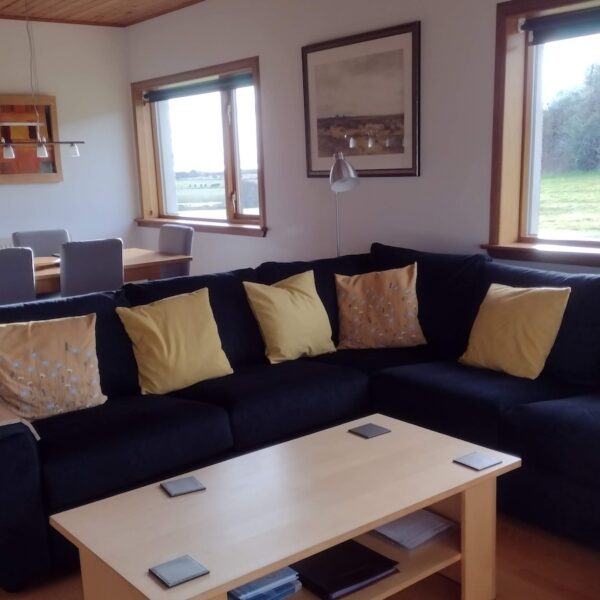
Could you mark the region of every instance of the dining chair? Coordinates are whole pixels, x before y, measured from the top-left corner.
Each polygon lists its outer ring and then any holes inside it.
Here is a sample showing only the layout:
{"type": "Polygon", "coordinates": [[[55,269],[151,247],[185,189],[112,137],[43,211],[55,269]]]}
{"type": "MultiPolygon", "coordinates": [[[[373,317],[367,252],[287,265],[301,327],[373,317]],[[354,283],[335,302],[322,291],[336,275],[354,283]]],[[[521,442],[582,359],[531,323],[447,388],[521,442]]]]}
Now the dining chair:
{"type": "MultiPolygon", "coordinates": [[[[194,232],[193,227],[171,224],[160,226],[159,241],[159,252],[166,254],[187,255],[191,255],[194,232]]],[[[161,267],[161,278],[166,278],[189,275],[190,271],[190,262],[187,262],[174,265],[165,265],[161,267]]]]}
{"type": "Polygon", "coordinates": [[[123,266],[123,243],[121,239],[113,238],[106,239],[63,243],[61,250],[60,283],[62,296],[71,296],[101,291],[116,290],[123,286],[124,281],[123,266]]]}
{"type": "Polygon", "coordinates": [[[0,250],[0,304],[9,304],[32,301],[36,299],[33,251],[29,248],[5,248],[0,250]]]}
{"type": "Polygon", "coordinates": [[[52,256],[59,253],[63,243],[70,241],[70,237],[68,231],[64,229],[56,229],[54,230],[20,231],[12,233],[12,242],[15,247],[27,247],[32,249],[35,257],[52,256]]]}

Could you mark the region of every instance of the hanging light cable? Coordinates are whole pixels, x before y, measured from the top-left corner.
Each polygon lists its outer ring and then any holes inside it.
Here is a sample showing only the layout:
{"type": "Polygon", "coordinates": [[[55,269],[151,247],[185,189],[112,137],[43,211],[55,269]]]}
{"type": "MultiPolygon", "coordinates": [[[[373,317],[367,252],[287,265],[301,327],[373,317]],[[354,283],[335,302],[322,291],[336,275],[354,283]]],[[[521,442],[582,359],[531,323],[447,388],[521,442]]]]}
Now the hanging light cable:
{"type": "Polygon", "coordinates": [[[35,44],[30,16],[29,0],[25,0],[26,16],[26,28],[29,50],[29,63],[30,87],[33,105],[36,117],[36,138],[37,142],[36,155],[39,158],[48,158],[47,146],[43,142],[47,141],[40,135],[40,121],[38,105],[38,96],[39,84],[35,44]]]}
{"type": "MultiPolygon", "coordinates": [[[[70,145],[70,155],[74,157],[80,157],[79,146],[85,143],[84,141],[63,141],[48,139],[41,133],[40,126],[45,125],[44,121],[40,121],[40,115],[38,106],[39,94],[39,83],[36,48],[30,9],[30,0],[24,0],[25,8],[26,34],[27,33],[29,52],[29,80],[32,102],[36,118],[35,126],[36,136],[36,140],[16,141],[5,141],[4,137],[0,143],[3,149],[3,159],[10,159],[15,157],[14,147],[32,145],[36,145],[36,156],[39,158],[48,158],[48,146],[65,145],[70,145]]],[[[24,122],[23,125],[29,126],[33,126],[33,123],[24,122]]],[[[0,123],[0,125],[9,125],[9,123],[0,123]]],[[[11,126],[17,123],[10,123],[11,126]]]]}

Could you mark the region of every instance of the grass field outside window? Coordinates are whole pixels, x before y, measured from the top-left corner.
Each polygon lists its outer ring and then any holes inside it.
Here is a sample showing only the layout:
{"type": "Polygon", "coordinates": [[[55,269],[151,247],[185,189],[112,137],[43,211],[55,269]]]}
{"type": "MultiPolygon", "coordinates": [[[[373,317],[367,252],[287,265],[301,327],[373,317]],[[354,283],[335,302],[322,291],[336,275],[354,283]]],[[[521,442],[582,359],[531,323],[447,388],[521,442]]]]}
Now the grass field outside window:
{"type": "Polygon", "coordinates": [[[545,239],[600,240],[600,171],[589,171],[585,172],[572,172],[556,174],[546,174],[542,176],[541,185],[539,213],[539,231],[538,236],[545,239]]]}

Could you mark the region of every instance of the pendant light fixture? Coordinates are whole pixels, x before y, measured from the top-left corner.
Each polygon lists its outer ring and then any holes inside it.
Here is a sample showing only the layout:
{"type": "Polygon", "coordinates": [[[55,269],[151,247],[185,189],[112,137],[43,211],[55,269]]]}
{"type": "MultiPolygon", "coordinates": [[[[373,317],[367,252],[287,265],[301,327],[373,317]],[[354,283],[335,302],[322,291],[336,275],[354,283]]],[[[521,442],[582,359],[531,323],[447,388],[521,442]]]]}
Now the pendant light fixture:
{"type": "Polygon", "coordinates": [[[25,17],[29,51],[29,67],[30,89],[32,102],[36,117],[35,123],[27,122],[22,122],[0,123],[0,125],[15,126],[23,126],[28,127],[35,126],[36,136],[36,140],[14,141],[6,141],[4,137],[0,138],[0,143],[2,146],[2,157],[6,160],[12,160],[16,158],[15,151],[15,147],[24,146],[36,146],[36,156],[40,159],[44,159],[49,157],[48,146],[70,145],[70,155],[73,157],[80,157],[79,145],[84,144],[84,141],[71,141],[49,140],[42,136],[39,127],[45,123],[40,120],[38,105],[39,85],[36,54],[32,23],[30,19],[30,7],[29,0],[24,0],[25,6],[25,17]]]}
{"type": "Polygon", "coordinates": [[[6,142],[3,136],[1,139],[0,137],[0,142],[2,146],[3,159],[8,160],[16,159],[15,158],[15,152],[13,147],[10,143],[6,143],[6,142]]]}

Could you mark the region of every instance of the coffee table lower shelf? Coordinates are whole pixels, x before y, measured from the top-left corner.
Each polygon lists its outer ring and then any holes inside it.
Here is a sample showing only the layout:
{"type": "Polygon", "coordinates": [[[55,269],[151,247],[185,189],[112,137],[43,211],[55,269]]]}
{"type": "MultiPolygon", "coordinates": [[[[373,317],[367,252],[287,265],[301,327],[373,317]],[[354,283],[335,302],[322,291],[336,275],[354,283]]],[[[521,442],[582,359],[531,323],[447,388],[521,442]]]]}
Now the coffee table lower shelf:
{"type": "MultiPolygon", "coordinates": [[[[433,539],[417,549],[409,551],[391,543],[374,533],[368,533],[357,538],[356,541],[398,562],[399,572],[376,583],[345,597],[349,600],[383,600],[440,571],[456,563],[461,560],[460,544],[460,531],[456,528],[433,539]]],[[[305,589],[303,589],[290,597],[294,600],[316,600],[317,596],[305,589]]]]}

